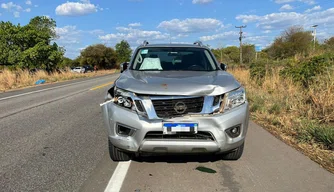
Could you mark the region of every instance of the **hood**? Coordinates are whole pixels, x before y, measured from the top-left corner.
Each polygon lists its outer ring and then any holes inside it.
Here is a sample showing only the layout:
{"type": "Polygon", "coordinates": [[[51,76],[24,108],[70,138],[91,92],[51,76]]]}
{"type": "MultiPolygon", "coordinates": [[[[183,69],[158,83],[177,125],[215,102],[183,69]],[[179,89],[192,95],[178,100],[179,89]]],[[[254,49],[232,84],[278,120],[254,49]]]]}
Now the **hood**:
{"type": "Polygon", "coordinates": [[[155,95],[168,95],[191,96],[220,95],[240,87],[240,83],[237,82],[232,75],[224,71],[214,71],[210,72],[200,71],[145,71],[127,70],[123,72],[117,80],[115,84],[117,87],[125,90],[140,94],[155,95]]]}

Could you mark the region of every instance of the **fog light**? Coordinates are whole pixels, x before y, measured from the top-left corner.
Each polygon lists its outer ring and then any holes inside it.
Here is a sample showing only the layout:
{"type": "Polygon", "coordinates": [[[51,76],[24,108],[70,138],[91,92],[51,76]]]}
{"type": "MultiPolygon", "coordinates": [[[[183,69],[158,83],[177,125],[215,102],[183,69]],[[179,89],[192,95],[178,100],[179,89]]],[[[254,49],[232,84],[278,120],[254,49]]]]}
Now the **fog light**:
{"type": "Polygon", "coordinates": [[[235,138],[239,136],[241,132],[241,126],[239,125],[232,127],[225,130],[225,131],[228,135],[229,136],[232,138],[235,138]]]}
{"type": "Polygon", "coordinates": [[[131,136],[135,131],[135,130],[122,125],[117,125],[117,134],[121,136],[131,136]]]}

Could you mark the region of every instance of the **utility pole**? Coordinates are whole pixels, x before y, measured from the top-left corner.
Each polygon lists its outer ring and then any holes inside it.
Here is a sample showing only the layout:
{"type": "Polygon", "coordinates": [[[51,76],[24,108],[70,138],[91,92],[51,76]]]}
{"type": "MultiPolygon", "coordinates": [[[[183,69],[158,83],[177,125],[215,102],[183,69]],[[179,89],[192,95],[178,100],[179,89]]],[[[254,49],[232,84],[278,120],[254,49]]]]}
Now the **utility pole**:
{"type": "Polygon", "coordinates": [[[313,51],[315,51],[316,45],[316,37],[317,33],[316,32],[316,28],[319,26],[317,25],[313,25],[312,27],[314,28],[313,35],[313,51]]]}
{"type": "Polygon", "coordinates": [[[244,38],[242,29],[248,27],[246,25],[244,26],[235,26],[235,28],[239,28],[240,30],[239,34],[240,34],[239,40],[240,42],[240,49],[239,47],[240,51],[240,64],[242,65],[243,62],[242,57],[242,39],[244,38]]]}

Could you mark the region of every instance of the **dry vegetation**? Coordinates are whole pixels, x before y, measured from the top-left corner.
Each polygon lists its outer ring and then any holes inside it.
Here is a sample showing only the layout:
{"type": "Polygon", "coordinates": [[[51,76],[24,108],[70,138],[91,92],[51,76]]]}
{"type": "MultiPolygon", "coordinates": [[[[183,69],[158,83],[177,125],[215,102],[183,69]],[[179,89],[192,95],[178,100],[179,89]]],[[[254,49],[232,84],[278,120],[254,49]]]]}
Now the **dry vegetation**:
{"type": "Polygon", "coordinates": [[[74,79],[78,78],[89,77],[97,76],[106,74],[110,74],[115,73],[115,70],[101,70],[95,73],[96,72],[85,73],[79,74],[81,73],[75,73],[68,71],[62,71],[58,73],[53,73],[49,75],[47,72],[43,71],[38,71],[34,74],[30,74],[29,71],[23,70],[11,71],[6,69],[0,72],[0,92],[3,92],[12,89],[20,88],[24,87],[33,86],[37,80],[42,79],[46,80],[46,83],[49,83],[62,81],[74,79]]]}
{"type": "Polygon", "coordinates": [[[281,77],[277,68],[273,70],[270,74],[267,72],[261,83],[251,80],[249,70],[237,68],[230,71],[246,88],[251,107],[250,108],[253,120],[263,126],[269,131],[282,140],[293,146],[330,171],[334,174],[334,81],[334,70],[327,71],[324,75],[316,76],[316,81],[307,88],[297,84],[290,79],[281,77]]]}

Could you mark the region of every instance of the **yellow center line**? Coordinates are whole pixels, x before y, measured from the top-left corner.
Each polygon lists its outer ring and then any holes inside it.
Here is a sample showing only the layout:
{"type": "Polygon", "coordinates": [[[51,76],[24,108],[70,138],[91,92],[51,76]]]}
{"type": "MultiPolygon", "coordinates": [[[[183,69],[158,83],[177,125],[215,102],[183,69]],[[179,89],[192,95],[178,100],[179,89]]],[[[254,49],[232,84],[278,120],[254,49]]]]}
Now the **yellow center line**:
{"type": "Polygon", "coordinates": [[[110,85],[114,83],[115,82],[110,82],[105,84],[104,84],[91,88],[90,91],[96,90],[104,87],[110,85]]]}

